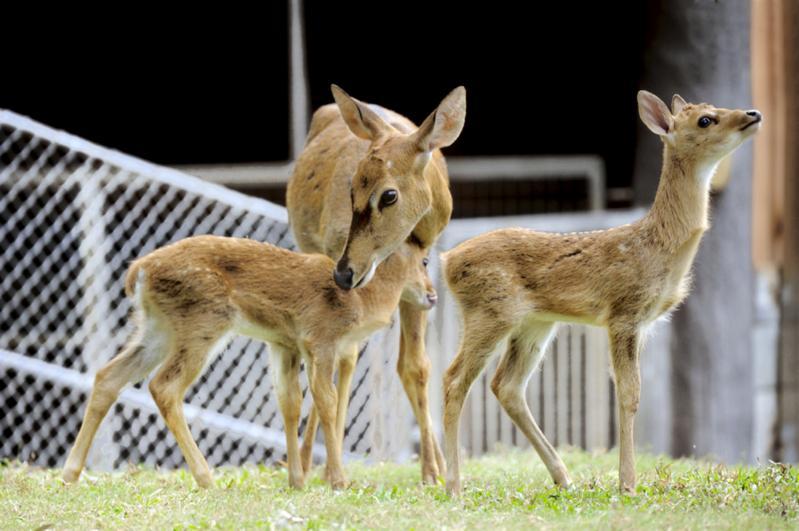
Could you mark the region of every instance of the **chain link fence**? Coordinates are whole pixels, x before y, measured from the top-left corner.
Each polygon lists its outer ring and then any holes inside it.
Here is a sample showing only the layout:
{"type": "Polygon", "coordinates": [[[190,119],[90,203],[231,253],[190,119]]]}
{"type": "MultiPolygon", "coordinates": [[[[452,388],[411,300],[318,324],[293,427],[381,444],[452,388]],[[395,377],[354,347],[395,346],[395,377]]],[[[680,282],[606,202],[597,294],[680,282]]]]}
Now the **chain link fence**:
{"type": "MultiPolygon", "coordinates": [[[[18,459],[42,466],[61,466],[79,427],[93,373],[120,350],[131,331],[126,322],[131,306],[122,289],[128,263],[160,246],[198,233],[246,237],[294,249],[284,208],[101,147],[7,111],[0,112],[0,380],[0,458],[18,459]]],[[[238,337],[213,361],[187,395],[186,416],[199,446],[211,465],[284,460],[285,443],[263,343],[238,337]]],[[[409,451],[410,439],[379,432],[387,425],[374,403],[398,403],[399,389],[396,376],[384,380],[382,372],[393,368],[398,342],[396,326],[375,336],[363,350],[354,379],[345,446],[349,457],[371,455],[384,459],[409,451]]],[[[124,391],[100,429],[88,465],[109,470],[130,462],[169,467],[182,466],[183,459],[143,384],[124,391]]],[[[309,412],[310,396],[303,380],[304,416],[309,412]]],[[[323,458],[323,447],[317,443],[315,453],[323,458]]]]}
{"type": "MultiPolygon", "coordinates": [[[[126,320],[131,306],[123,291],[123,276],[130,261],[160,246],[199,233],[253,238],[294,249],[283,207],[109,150],[7,111],[0,111],[0,452],[0,456],[50,467],[61,465],[78,430],[94,372],[119,351],[130,333],[126,320]]],[[[265,344],[238,337],[214,360],[186,396],[185,413],[193,434],[211,466],[285,460],[285,440],[272,386],[265,344]]],[[[615,405],[608,367],[607,344],[603,330],[576,326],[563,327],[527,391],[528,403],[552,443],[603,449],[615,443],[615,405]]],[[[396,371],[399,328],[396,318],[392,326],[372,336],[361,352],[353,383],[345,440],[346,459],[368,457],[373,460],[408,460],[418,443],[418,432],[396,371]]],[[[182,466],[183,459],[143,383],[125,390],[100,429],[89,457],[90,467],[113,470],[134,462],[167,468],[182,466]]],[[[499,226],[524,226],[564,232],[602,228],[630,222],[642,214],[638,211],[595,212],[578,214],[453,220],[438,242],[444,250],[471,236],[499,226]]],[[[464,412],[463,441],[473,455],[492,450],[495,444],[527,445],[490,394],[490,371],[476,382],[464,412]]],[[[432,367],[429,389],[434,426],[440,427],[442,373],[457,349],[460,334],[458,314],[441,281],[435,254],[430,268],[442,301],[431,313],[427,345],[432,367]]],[[[639,439],[645,443],[661,441],[668,402],[663,383],[668,336],[647,346],[651,361],[643,366],[643,379],[648,389],[641,402],[639,439]]],[[[305,379],[302,430],[311,404],[305,379]]],[[[325,448],[317,443],[314,454],[323,460],[325,448]]]]}

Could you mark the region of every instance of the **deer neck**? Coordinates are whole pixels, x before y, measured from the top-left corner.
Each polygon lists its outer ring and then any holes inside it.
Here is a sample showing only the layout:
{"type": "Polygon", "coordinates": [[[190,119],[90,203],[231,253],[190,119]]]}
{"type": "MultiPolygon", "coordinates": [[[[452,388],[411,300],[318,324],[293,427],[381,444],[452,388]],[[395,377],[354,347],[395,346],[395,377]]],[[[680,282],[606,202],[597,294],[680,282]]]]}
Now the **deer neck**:
{"type": "Polygon", "coordinates": [[[406,261],[399,252],[395,252],[382,262],[378,267],[373,278],[366,286],[354,289],[361,301],[365,315],[372,315],[379,318],[385,312],[388,319],[399,302],[407,277],[406,261]]]}
{"type": "Polygon", "coordinates": [[[651,230],[654,242],[668,252],[672,252],[680,248],[687,242],[697,239],[708,227],[709,182],[719,162],[712,163],[702,162],[677,152],[665,144],[663,155],[663,167],[655,199],[645,222],[651,230]]]}
{"type": "Polygon", "coordinates": [[[424,169],[423,176],[429,185],[432,196],[431,207],[420,220],[412,231],[412,236],[422,248],[430,248],[449,222],[451,217],[453,207],[446,164],[441,154],[435,151],[424,169]]]}

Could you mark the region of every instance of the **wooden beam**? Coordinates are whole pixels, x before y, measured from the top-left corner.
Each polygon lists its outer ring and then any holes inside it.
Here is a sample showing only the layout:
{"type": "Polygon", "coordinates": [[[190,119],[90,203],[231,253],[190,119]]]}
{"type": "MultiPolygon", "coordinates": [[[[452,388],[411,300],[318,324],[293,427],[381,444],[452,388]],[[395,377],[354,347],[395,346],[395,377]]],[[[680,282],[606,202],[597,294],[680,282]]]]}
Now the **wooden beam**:
{"type": "Polygon", "coordinates": [[[778,458],[786,461],[799,462],[799,154],[796,149],[799,138],[799,28],[799,7],[794,0],[777,0],[782,10],[779,14],[782,28],[780,37],[783,51],[784,91],[786,98],[785,159],[785,181],[780,192],[784,198],[782,283],[781,290],[781,313],[778,388],[779,392],[778,407],[780,421],[778,458]]]}
{"type": "Polygon", "coordinates": [[[783,264],[784,190],[786,179],[786,158],[788,151],[786,131],[788,127],[787,107],[786,62],[784,11],[786,3],[782,0],[752,0],[751,52],[752,84],[754,106],[763,112],[765,120],[763,129],[755,138],[752,201],[753,205],[752,250],[754,265],[761,272],[773,272],[783,264]]]}

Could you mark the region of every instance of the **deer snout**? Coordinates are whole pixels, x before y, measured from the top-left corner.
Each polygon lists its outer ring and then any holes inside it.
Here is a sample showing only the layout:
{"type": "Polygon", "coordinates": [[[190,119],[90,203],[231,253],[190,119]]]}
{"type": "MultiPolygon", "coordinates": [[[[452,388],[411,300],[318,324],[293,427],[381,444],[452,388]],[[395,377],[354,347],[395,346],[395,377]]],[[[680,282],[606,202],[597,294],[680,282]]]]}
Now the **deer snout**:
{"type": "Polygon", "coordinates": [[[343,289],[348,290],[353,287],[353,279],[354,273],[351,267],[349,267],[347,262],[340,261],[336,267],[333,274],[334,280],[337,286],[343,289]]]}
{"type": "Polygon", "coordinates": [[[430,309],[434,307],[437,302],[437,294],[434,292],[430,293],[429,292],[426,296],[427,305],[428,309],[430,309]]]}
{"type": "Polygon", "coordinates": [[[742,131],[748,129],[749,127],[759,123],[762,121],[762,114],[757,110],[753,109],[745,112],[746,116],[748,120],[744,125],[744,126],[739,129],[742,131]]]}

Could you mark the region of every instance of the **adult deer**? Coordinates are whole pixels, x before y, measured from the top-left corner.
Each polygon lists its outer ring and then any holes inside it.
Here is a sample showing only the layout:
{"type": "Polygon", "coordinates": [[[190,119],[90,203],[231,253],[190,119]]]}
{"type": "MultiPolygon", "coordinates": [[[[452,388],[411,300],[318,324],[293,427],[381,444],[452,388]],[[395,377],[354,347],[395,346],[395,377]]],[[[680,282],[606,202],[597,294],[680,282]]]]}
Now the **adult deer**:
{"type": "Polygon", "coordinates": [[[558,322],[577,322],[607,327],[619,409],[620,453],[620,490],[634,492],[635,484],[633,424],[640,397],[639,352],[646,327],[672,310],[688,295],[690,280],[689,271],[703,234],[708,228],[709,183],[720,161],[759,129],[762,117],[758,111],[728,110],[705,104],[687,104],[678,94],[673,97],[671,110],[653,94],[643,91],[638,93],[639,113],[644,124],[664,141],[663,164],[658,191],[650,212],[642,219],[630,225],[590,233],[550,234],[521,229],[503,229],[483,234],[465,242],[442,256],[446,281],[462,310],[464,330],[460,350],[444,376],[445,409],[444,420],[448,492],[460,492],[458,428],[463,402],[475,378],[481,373],[494,350],[503,342],[508,342],[490,387],[503,407],[536,449],[557,485],[566,486],[571,482],[563,462],[537,426],[523,397],[529,377],[541,360],[558,322]]]}
{"type": "MultiPolygon", "coordinates": [[[[361,288],[370,282],[379,264],[405,241],[427,251],[450,220],[452,205],[446,164],[439,149],[451,145],[461,133],[465,118],[465,89],[459,86],[449,94],[418,128],[410,120],[388,109],[358,101],[333,84],[334,104],[323,106],[314,113],[305,147],[297,162],[287,190],[287,208],[296,242],[303,251],[323,253],[338,261],[333,275],[337,285],[344,289],[361,288]]],[[[430,363],[424,349],[427,312],[400,302],[401,333],[398,372],[420,428],[422,475],[425,482],[432,483],[445,466],[442,453],[434,435],[429,410],[427,386],[430,363]]],[[[357,353],[353,352],[340,368],[339,389],[340,411],[346,411],[350,376],[357,353]]],[[[304,441],[304,467],[310,467],[310,446],[315,430],[308,429],[304,441]]]]}
{"type": "Polygon", "coordinates": [[[403,245],[379,266],[377,279],[361,290],[343,291],[336,286],[329,273],[335,263],[327,256],[300,254],[248,239],[198,235],[161,248],[131,263],[125,280],[126,292],[133,300],[136,331],[124,350],[98,371],[80,430],[64,467],[63,477],[68,483],[78,480],[97,429],[124,386],[143,379],[159,366],[148,387],[165,421],[175,437],[194,478],[202,488],[212,485],[211,471],[189,431],[183,413],[183,396],[213,356],[224,348],[235,333],[268,342],[278,402],[284,421],[290,486],[301,488],[305,475],[300,461],[298,431],[302,398],[299,376],[301,358],[308,368],[311,394],[322,422],[327,455],[326,476],[335,489],[347,485],[341,462],[340,438],[336,432],[337,395],[332,376],[340,355],[376,330],[388,324],[400,298],[413,307],[429,309],[437,297],[426,272],[427,252],[414,245],[403,245]]]}

